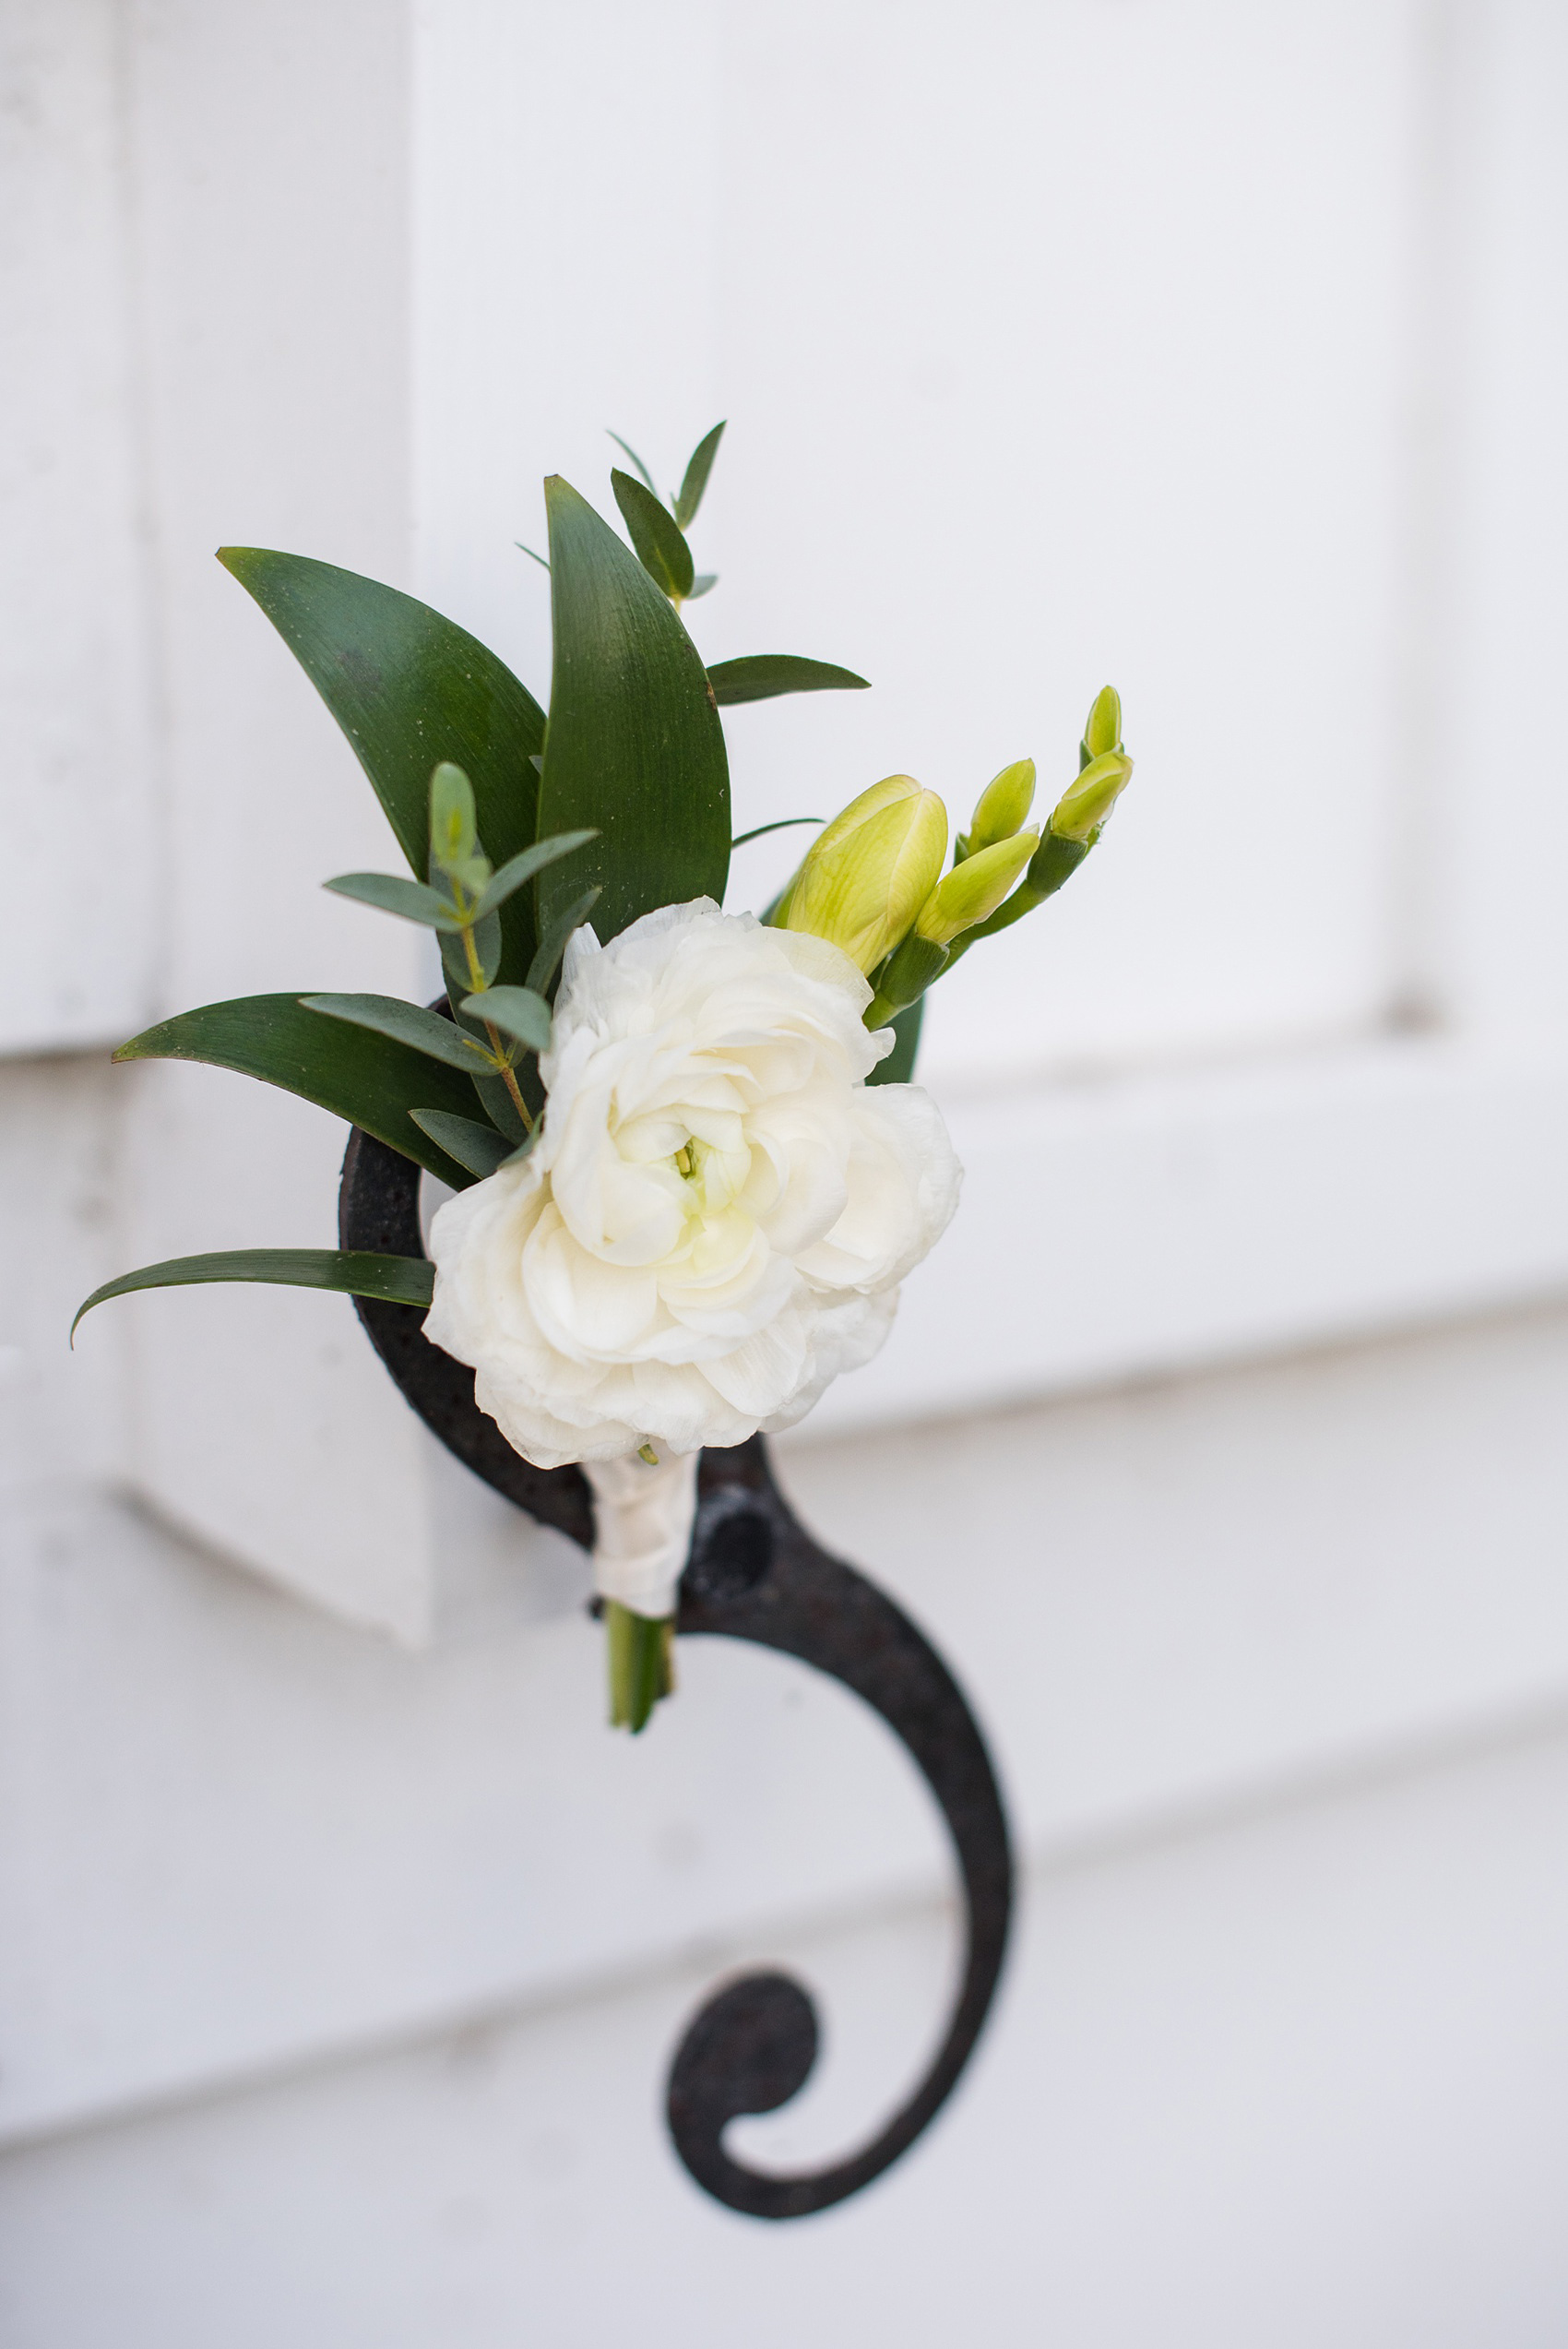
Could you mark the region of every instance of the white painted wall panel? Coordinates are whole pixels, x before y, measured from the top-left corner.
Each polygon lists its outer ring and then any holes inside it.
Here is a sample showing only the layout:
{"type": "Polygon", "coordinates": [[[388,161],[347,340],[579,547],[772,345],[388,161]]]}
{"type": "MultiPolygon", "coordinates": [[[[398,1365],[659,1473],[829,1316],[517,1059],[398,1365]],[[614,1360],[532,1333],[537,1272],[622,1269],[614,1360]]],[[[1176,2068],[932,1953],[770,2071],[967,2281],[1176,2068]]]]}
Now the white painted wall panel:
{"type": "MultiPolygon", "coordinates": [[[[1432,541],[1450,565],[1487,515],[1496,614],[1547,602],[1551,542],[1530,519],[1551,435],[1491,348],[1550,357],[1550,307],[1526,328],[1496,294],[1555,251],[1549,164],[1507,161],[1507,77],[1554,69],[1524,17],[1452,37],[1405,6],[1321,12],[980,9],[957,46],[941,9],[905,11],[890,53],[876,6],[780,42],[768,14],[698,5],[555,12],[469,0],[416,12],[406,94],[398,28],[379,18],[378,117],[351,111],[369,69],[362,42],[320,54],[311,97],[323,135],[301,148],[280,216],[255,154],[226,134],[243,78],[263,137],[288,28],[236,11],[149,42],[140,66],[155,345],[181,355],[158,386],[183,832],[189,848],[175,1000],[286,983],[420,984],[393,926],[312,892],[296,829],[261,815],[308,797],[321,870],[385,857],[368,794],[286,657],[205,553],[220,534],[283,537],[398,578],[414,523],[417,584],[548,687],[547,582],[510,542],[538,535],[537,473],[557,460],[602,496],[614,418],[669,469],[717,407],[736,411],[702,532],[726,584],[692,619],[710,651],[807,641],[788,622],[875,627],[877,693],[740,710],[730,721],[742,817],[845,790],[928,740],[1023,716],[1056,658],[1086,662],[1110,619],[1146,662],[1151,723],[1138,797],[1070,898],[936,994],[926,1063],[971,1169],[966,1218],[915,1281],[887,1353],[827,1400],[826,1426],[946,1410],[1529,1294],[1568,1272],[1550,894],[1511,900],[1456,800],[1485,756],[1476,717],[1507,703],[1499,629],[1470,596],[1412,605],[1432,639],[1409,665],[1415,502],[1452,495],[1407,443],[1413,388],[1443,365],[1446,428],[1478,484],[1432,541]],[[1514,1074],[1424,1044],[1301,1052],[1300,1040],[1372,1022],[1399,995],[1531,1046],[1537,1064],[1514,1074]],[[1251,1057],[1105,1082],[1107,1057],[1247,1040],[1251,1057]],[[377,259],[346,296],[308,228],[304,185],[325,219],[377,259]],[[683,168],[650,212],[644,125],[683,123],[683,168]],[[261,302],[280,326],[265,354],[214,320],[261,302]],[[1114,90],[1127,172],[1096,172],[1103,92],[1114,90]],[[1456,227],[1442,171],[1487,198],[1456,227]],[[1540,554],[1515,588],[1509,514],[1540,554]],[[1417,686],[1454,719],[1411,733],[1417,686]],[[1420,274],[1443,266],[1455,284],[1430,316],[1420,274]],[[1053,1088],[1046,1071],[1088,1060],[1100,1081],[1053,1088]],[[1094,332],[1060,364],[1063,322],[1093,317],[1094,332]],[[816,550],[850,541],[873,552],[849,571],[816,550]],[[329,383],[306,359],[322,336],[341,354],[329,383]],[[1047,1197],[1075,1202],[1067,1225],[1038,1221],[1047,1197]],[[1005,317],[1007,364],[984,361],[1005,317]]],[[[137,1304],[145,1489],[184,1525],[326,1603],[416,1637],[440,1608],[425,1473],[373,1364],[307,1339],[326,1310],[288,1296],[137,1304]]],[[[329,1236],[335,1139],[291,1112],[203,1077],[164,1079],[141,1126],[147,1170],[178,1127],[183,1172],[137,1177],[134,1254],[329,1236]]],[[[1550,754],[1516,782],[1522,829],[1560,797],[1550,754]]],[[[768,888],[766,842],[736,884],[768,888]]]]}
{"type": "MultiPolygon", "coordinates": [[[[171,735],[172,857],[178,908],[162,973],[162,1012],[263,989],[358,987],[412,994],[421,972],[415,933],[322,892],[333,873],[400,861],[355,759],[269,624],[212,556],[220,543],[276,544],[408,584],[406,42],[402,10],[350,0],[326,9],[244,0],[149,0],[133,15],[131,99],[138,184],[152,493],[160,519],[171,735]]],[[[231,1291],[121,1306],[136,1347],[137,1482],[156,1506],[224,1551],[353,1616],[420,1637],[430,1612],[430,1532],[423,1470],[408,1414],[342,1312],[291,1293],[231,1291]]],[[[125,1263],[244,1245],[332,1246],[343,1127],[319,1112],[214,1070],[157,1068],[138,1092],[127,1162],[125,1263]]]]}
{"type": "Polygon", "coordinates": [[[1562,2167],[1561,1725],[1568,1695],[1563,1007],[1561,742],[1549,674],[1559,626],[1562,25],[1547,1],[1255,10],[1227,5],[754,6],[138,0],[120,15],[17,4],[6,18],[14,161],[59,249],[7,320],[66,352],[60,399],[27,411],[6,499],[40,569],[7,709],[125,843],[145,840],[147,708],[160,695],[170,915],[150,958],[118,936],[121,873],[91,924],[125,1009],[55,1008],[14,1043],[92,1043],[148,1013],[261,986],[419,984],[407,936],[315,891],[318,876],[390,853],[367,790],[305,683],[209,550],[227,537],[291,544],[429,592],[546,684],[543,577],[513,551],[552,461],[602,495],[614,423],[668,474],[719,412],[735,420],[698,541],[726,583],[693,623],[712,655],[777,645],[864,662],[873,695],[738,712],[731,728],[745,813],[823,804],[897,762],[962,800],[1003,757],[1072,740],[1086,691],[1112,671],[1130,695],[1139,795],[1058,914],[937,1000],[931,1062],[972,1173],[965,1218],[910,1289],[894,1346],[789,1448],[784,1471],[812,1522],[901,1592],[979,1696],[1035,1868],[1034,1924],[982,2067],[943,2128],[873,2197],[802,2230],[751,2230],[699,2202],[671,2165],[656,2112],[660,2067],[696,1988],[741,1949],[807,1963],[836,2033],[823,2086],[755,2140],[806,2155],[850,2134],[918,2060],[952,1944],[927,1901],[942,1863],[925,1799],[873,1722],[779,1659],[697,1647],[682,1699],[636,1747],[606,1736],[580,1557],[508,1514],[424,1443],[338,1301],[260,1292],[137,1299],[62,1338],[79,1294],[124,1264],[201,1246],[329,1240],[339,1129],[302,1106],[216,1073],[27,1065],[0,1084],[0,2334],[63,2349],[128,2340],[602,2340],[650,2277],[667,2337],[985,2339],[1538,2349],[1568,2303],[1552,2188],[1562,2167]],[[137,596],[79,599],[81,494],[134,569],[139,498],[158,519],[153,650],[115,634],[137,596]],[[1540,1299],[1511,1321],[1193,1378],[1194,1363],[1479,1307],[1540,1299]],[[1397,990],[1450,1032],[1354,1045],[1397,990]],[[344,1616],[429,1643],[398,1651],[230,1570],[239,1559],[344,1616]],[[131,221],[135,334],[113,323],[111,243],[131,221]]]}
{"type": "Polygon", "coordinates": [[[127,1103],[108,1068],[86,1057],[62,1065],[25,1061],[0,1067],[0,1518],[9,1498],[40,1488],[57,1491],[124,1472],[127,1330],[107,1330],[101,1343],[75,1356],[66,1347],[70,1320],[82,1297],[122,1267],[116,1212],[116,1144],[127,1103]]]}
{"type": "Polygon", "coordinates": [[[1568,1282],[1568,1077],[1560,1059],[1497,1058],[1459,1043],[1406,1039],[1345,1051],[944,1099],[966,1174],[961,1210],[939,1248],[906,1282],[891,1340],[872,1365],[829,1389],[812,1419],[818,1430],[882,1424],[958,1405],[974,1410],[1021,1397],[1408,1323],[1562,1289],[1568,1282]]]}
{"type": "MultiPolygon", "coordinates": [[[[1123,688],[1140,780],[1093,876],[933,996],[928,1066],[936,1075],[1342,1028],[1379,1018],[1392,991],[1386,898],[1400,712],[1390,691],[1403,487],[1396,433],[1405,392],[1417,24],[1408,7],[1026,6],[537,6],[460,0],[420,16],[420,445],[422,573],[433,595],[543,676],[548,662],[546,584],[510,541],[540,542],[539,475],[559,468],[608,511],[612,423],[670,480],[716,414],[732,420],[695,542],[722,581],[689,621],[709,658],[790,648],[844,661],[874,679],[873,693],[742,709],[730,717],[740,828],[786,813],[826,812],[888,769],[910,769],[945,793],[956,818],[1003,762],[1033,750],[1051,791],[1069,779],[1087,699],[1110,674],[1123,688]]],[[[800,845],[790,837],[744,852],[732,900],[763,904],[800,845]]]]}
{"type": "Polygon", "coordinates": [[[0,934],[0,1052],[35,1052],[118,1040],[145,1019],[168,916],[166,858],[154,733],[156,624],[145,484],[139,475],[141,411],[123,84],[122,12],[109,0],[9,0],[0,18],[0,706],[6,717],[0,816],[10,867],[0,934]]]}
{"type": "MultiPolygon", "coordinates": [[[[601,1635],[581,1616],[582,1563],[558,1536],[519,1530],[512,1567],[519,1599],[450,1623],[445,1642],[414,1657],[303,1610],[102,1508],[45,1497],[9,1518],[0,1638],[0,2127],[31,2131],[659,1962],[725,1935],[904,1893],[942,1880],[939,1830],[901,1752],[849,1696],[783,1660],[719,1640],[682,1649],[683,1695],[636,1744],[603,1730],[601,1635]]],[[[908,1600],[981,1703],[1025,1847],[1044,1853],[1166,1828],[1176,1819],[1568,1702],[1568,1475],[1559,1434],[1568,1400],[1568,1324],[1559,1313],[1452,1336],[792,1451],[785,1473],[808,1523],[908,1600]]]]}
{"type": "Polygon", "coordinates": [[[1433,748],[1443,852],[1431,878],[1432,993],[1503,1049],[1568,1033],[1568,934],[1561,876],[1568,866],[1568,733],[1564,727],[1562,647],[1568,633],[1568,475],[1562,460],[1562,418],[1568,395],[1568,153],[1559,129],[1568,100],[1568,17],[1550,0],[1509,0],[1509,5],[1455,11],[1451,35],[1459,98],[1449,200],[1456,231],[1444,352],[1450,383],[1448,599],[1440,611],[1443,671],[1434,698],[1438,724],[1433,748]],[[1529,742],[1516,791],[1507,783],[1508,745],[1529,742]]]}
{"type": "MultiPolygon", "coordinates": [[[[1152,1850],[1034,1877],[996,2028],[951,2109],[894,2176],[855,2204],[797,2226],[745,2224],[692,2192],[662,2140],[658,2107],[664,2055],[706,1977],[695,1966],[612,1997],[507,2019],[403,2052],[30,2152],[0,2164],[0,2311],[14,2349],[97,2349],[103,2341],[240,2349],[422,2349],[438,2338],[473,2349],[595,2349],[634,2329],[651,2349],[790,2349],[803,2338],[910,2349],[983,2340],[990,2349],[1539,2349],[1560,2338],[1568,2283],[1559,2186],[1568,2151],[1568,2046],[1561,1990],[1568,1933],[1561,1874],[1540,1864],[1568,1830],[1568,1754],[1561,1733],[1152,1850]]],[[[767,1945],[821,1989],[834,2032],[816,2127],[785,2116],[749,2126],[786,2161],[865,2118],[867,2088],[887,2091],[942,1972],[941,1925],[923,1919],[767,1945]]]]}

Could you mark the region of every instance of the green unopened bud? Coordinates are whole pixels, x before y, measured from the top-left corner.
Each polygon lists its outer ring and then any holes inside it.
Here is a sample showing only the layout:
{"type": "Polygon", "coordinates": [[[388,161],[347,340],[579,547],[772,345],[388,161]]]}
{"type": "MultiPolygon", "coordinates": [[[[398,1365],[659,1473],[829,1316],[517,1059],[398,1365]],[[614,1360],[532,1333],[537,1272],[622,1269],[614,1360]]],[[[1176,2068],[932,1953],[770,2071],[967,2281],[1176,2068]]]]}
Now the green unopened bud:
{"type": "Polygon", "coordinates": [[[1030,862],[1038,844],[1038,833],[1032,829],[980,850],[946,875],[922,905],[914,926],[918,937],[944,947],[998,908],[1030,862]]]}
{"type": "Polygon", "coordinates": [[[1032,758],[1024,758],[1005,768],[991,781],[977,804],[969,831],[963,841],[963,854],[967,858],[984,847],[1015,836],[1024,825],[1031,809],[1036,785],[1036,767],[1032,758]]]}
{"type": "Polygon", "coordinates": [[[1121,749],[1122,741],[1122,711],[1119,694],[1110,686],[1101,690],[1091,708],[1084,732],[1083,747],[1086,754],[1085,764],[1110,751],[1121,749]]]}
{"type": "Polygon", "coordinates": [[[906,777],[891,777],[861,795],[828,826],[807,853],[775,918],[782,927],[830,939],[868,973],[904,938],[940,874],[947,841],[947,816],[942,800],[906,777]]]}
{"type": "Polygon", "coordinates": [[[883,779],[860,794],[819,832],[811,852],[763,917],[771,926],[790,927],[790,909],[808,862],[818,860],[837,850],[843,840],[887,806],[920,796],[921,786],[909,775],[896,774],[883,779]]]}
{"type": "Polygon", "coordinates": [[[914,778],[906,774],[894,774],[882,779],[862,792],[822,829],[813,845],[813,853],[818,853],[837,847],[838,842],[889,805],[921,797],[922,788],[914,778]]]}
{"type": "Polygon", "coordinates": [[[1134,762],[1123,752],[1108,751],[1092,759],[1056,806],[1050,820],[1050,830],[1065,839],[1085,841],[1102,823],[1130,779],[1134,762]]]}
{"type": "Polygon", "coordinates": [[[480,890],[491,876],[491,868],[477,841],[475,798],[466,771],[453,762],[443,761],[433,769],[429,795],[430,851],[433,865],[446,876],[480,890]]]}

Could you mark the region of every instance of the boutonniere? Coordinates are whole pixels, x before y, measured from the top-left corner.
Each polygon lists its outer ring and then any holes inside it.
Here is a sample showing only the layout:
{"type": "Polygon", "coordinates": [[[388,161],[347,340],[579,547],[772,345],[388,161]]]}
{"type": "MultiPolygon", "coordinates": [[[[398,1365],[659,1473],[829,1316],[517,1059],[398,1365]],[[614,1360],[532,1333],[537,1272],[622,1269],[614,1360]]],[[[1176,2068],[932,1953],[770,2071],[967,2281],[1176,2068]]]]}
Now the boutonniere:
{"type": "Polygon", "coordinates": [[[595,1495],[595,1578],[608,1632],[611,1721],[637,1731],[670,1687],[674,1592],[691,1538],[698,1452],[795,1425],[837,1375],[867,1362],[888,1334],[901,1282],[936,1242],[956,1210],[962,1174],[936,1105],[910,1080],[923,996],[973,948],[1051,898],[1089,853],[1131,772],[1113,690],[1093,701],[1072,779],[1042,825],[1031,826],[1037,769],[1024,758],[993,778],[953,846],[943,800],[901,772],[873,783],[821,829],[779,897],[758,911],[724,911],[733,839],[720,707],[795,692],[863,688],[854,672],[790,655],[704,663],[682,614],[715,580],[696,573],[689,543],[723,426],[701,442],[668,506],[643,468],[611,477],[631,546],[562,478],[546,482],[553,646],[549,711],[476,639],[410,597],[309,558],[254,548],[220,554],[291,646],[360,757],[410,871],[342,875],[328,888],[434,933],[445,990],[432,1006],[374,995],[281,994],[208,1006],[171,1019],[122,1046],[115,1058],[178,1057],[235,1068],[303,1095],[414,1160],[452,1193],[433,1218],[429,1258],[279,1247],[184,1258],[122,1275],[83,1304],[154,1287],[232,1280],[293,1283],[427,1307],[426,1335],[475,1372],[475,1399],[517,1451],[542,1468],[581,1462],[595,1495]]]}

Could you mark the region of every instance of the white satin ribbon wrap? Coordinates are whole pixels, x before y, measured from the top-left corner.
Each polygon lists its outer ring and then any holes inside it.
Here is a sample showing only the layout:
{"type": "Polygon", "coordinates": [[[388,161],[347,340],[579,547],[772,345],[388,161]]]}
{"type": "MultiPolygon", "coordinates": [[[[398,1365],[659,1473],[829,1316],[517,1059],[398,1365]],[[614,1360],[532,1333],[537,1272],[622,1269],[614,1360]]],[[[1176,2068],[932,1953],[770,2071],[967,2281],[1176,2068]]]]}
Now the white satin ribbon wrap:
{"type": "Polygon", "coordinates": [[[674,1614],[676,1584],[687,1560],[695,1509],[697,1451],[665,1456],[653,1467],[635,1453],[608,1461],[582,1462],[594,1496],[595,1541],[592,1555],[596,1592],[647,1618],[659,1619],[674,1614]]]}

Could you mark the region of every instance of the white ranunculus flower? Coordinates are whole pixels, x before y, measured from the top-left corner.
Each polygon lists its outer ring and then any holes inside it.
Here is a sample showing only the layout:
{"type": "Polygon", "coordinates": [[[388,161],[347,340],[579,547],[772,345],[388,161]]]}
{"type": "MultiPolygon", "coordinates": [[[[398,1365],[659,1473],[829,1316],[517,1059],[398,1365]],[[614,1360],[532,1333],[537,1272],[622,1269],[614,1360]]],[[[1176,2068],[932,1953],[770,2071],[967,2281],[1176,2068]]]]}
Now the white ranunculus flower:
{"type": "Polygon", "coordinates": [[[540,1139],[528,1159],[477,1184],[440,1208],[430,1236],[436,1274],[426,1334],[476,1371],[475,1397],[518,1451],[540,1466],[622,1458],[647,1441],[682,1454],[796,1423],[838,1373],[869,1360],[891,1327],[899,1282],[943,1232],[956,1207],[961,1173],[938,1110],[921,1088],[863,1084],[893,1040],[861,1025],[871,989],[837,947],[696,900],[647,914],[602,948],[585,927],[568,944],[551,1051],[540,1061],[548,1099],[540,1139]]]}

